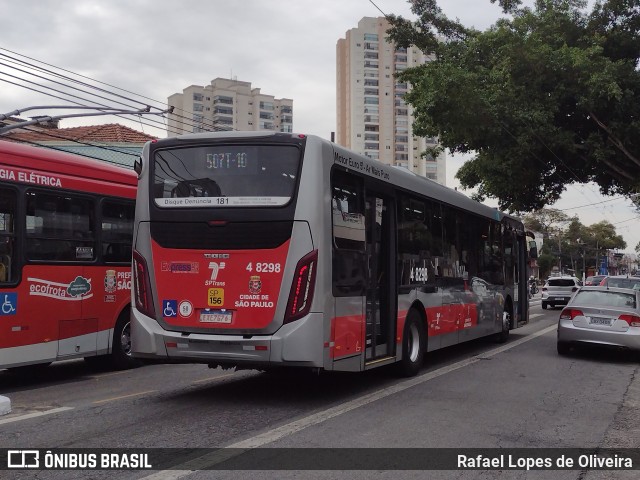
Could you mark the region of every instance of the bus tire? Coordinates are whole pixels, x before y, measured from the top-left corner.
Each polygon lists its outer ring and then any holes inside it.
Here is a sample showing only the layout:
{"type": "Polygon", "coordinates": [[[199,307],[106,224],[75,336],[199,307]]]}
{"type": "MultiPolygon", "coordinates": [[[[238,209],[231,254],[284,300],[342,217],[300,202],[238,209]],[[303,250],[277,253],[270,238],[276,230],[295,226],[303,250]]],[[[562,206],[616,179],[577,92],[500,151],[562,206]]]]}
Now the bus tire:
{"type": "Polygon", "coordinates": [[[496,334],[495,337],[496,342],[500,343],[504,343],[508,340],[511,328],[512,318],[513,316],[511,312],[511,304],[507,304],[507,308],[503,311],[502,322],[502,327],[501,331],[496,334]]]}
{"type": "Polygon", "coordinates": [[[404,377],[414,376],[418,374],[423,364],[426,347],[426,338],[424,324],[422,317],[415,309],[410,309],[406,318],[403,332],[402,347],[402,358],[397,367],[398,374],[404,377]]]}
{"type": "Polygon", "coordinates": [[[130,312],[130,307],[126,307],[119,317],[114,328],[113,337],[111,359],[111,363],[114,368],[121,370],[133,368],[141,365],[141,362],[132,356],[131,347],[130,312]]]}

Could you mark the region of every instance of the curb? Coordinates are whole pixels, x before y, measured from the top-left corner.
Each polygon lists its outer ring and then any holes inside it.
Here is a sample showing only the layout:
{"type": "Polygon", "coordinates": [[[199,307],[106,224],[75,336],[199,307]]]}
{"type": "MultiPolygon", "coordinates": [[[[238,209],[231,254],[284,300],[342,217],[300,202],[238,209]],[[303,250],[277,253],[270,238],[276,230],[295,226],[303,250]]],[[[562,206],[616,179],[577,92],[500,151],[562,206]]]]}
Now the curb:
{"type": "Polygon", "coordinates": [[[3,415],[7,414],[11,412],[11,403],[9,398],[2,396],[0,396],[0,416],[3,415]]]}

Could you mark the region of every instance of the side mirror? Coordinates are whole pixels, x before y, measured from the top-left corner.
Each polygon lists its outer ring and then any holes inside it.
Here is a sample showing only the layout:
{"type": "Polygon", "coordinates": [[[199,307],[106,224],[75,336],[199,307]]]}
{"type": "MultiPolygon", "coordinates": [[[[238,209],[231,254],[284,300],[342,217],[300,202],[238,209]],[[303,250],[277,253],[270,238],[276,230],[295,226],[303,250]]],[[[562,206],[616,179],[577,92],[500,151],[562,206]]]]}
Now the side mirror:
{"type": "Polygon", "coordinates": [[[536,242],[533,240],[528,242],[529,246],[529,257],[533,259],[537,259],[538,257],[538,253],[537,246],[536,242]]]}
{"type": "Polygon", "coordinates": [[[142,157],[138,157],[134,163],[134,170],[137,174],[139,177],[142,171],[142,157]]]}

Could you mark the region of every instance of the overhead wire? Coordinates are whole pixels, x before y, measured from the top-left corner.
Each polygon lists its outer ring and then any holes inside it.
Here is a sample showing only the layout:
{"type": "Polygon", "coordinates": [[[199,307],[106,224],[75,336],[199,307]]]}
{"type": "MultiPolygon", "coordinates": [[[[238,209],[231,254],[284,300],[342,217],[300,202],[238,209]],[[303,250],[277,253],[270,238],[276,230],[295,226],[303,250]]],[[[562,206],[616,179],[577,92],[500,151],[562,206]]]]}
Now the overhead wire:
{"type": "MultiPolygon", "coordinates": [[[[148,102],[143,102],[137,99],[128,97],[96,86],[56,72],[54,71],[9,55],[0,52],[0,57],[4,57],[5,60],[37,71],[43,73],[91,88],[127,101],[148,106],[148,102]]],[[[166,103],[116,87],[80,74],[69,71],[45,62],[40,61],[6,49],[0,47],[0,49],[23,57],[80,77],[88,79],[94,82],[112,87],[125,92],[156,103],[165,107],[166,103]]],[[[212,130],[218,129],[214,123],[209,121],[204,117],[202,122],[194,123],[192,119],[187,116],[176,113],[175,110],[193,114],[195,112],[189,112],[182,109],[174,109],[173,115],[180,120],[182,124],[189,126],[212,130]]],[[[63,85],[71,90],[78,90],[91,95],[117,103],[128,105],[116,99],[112,99],[64,84],[50,78],[20,69],[18,70],[24,73],[48,80],[63,85]]],[[[154,128],[160,128],[157,124],[161,124],[163,130],[167,130],[170,133],[178,134],[187,132],[191,133],[191,131],[184,128],[171,130],[166,124],[156,120],[150,120],[156,124],[145,123],[147,125],[154,128]]],[[[29,80],[13,76],[25,82],[30,82],[29,80]]],[[[15,66],[10,68],[18,69],[15,66]]],[[[76,95],[69,94],[71,97],[76,95]]],[[[41,85],[44,88],[48,88],[41,85]]]]}

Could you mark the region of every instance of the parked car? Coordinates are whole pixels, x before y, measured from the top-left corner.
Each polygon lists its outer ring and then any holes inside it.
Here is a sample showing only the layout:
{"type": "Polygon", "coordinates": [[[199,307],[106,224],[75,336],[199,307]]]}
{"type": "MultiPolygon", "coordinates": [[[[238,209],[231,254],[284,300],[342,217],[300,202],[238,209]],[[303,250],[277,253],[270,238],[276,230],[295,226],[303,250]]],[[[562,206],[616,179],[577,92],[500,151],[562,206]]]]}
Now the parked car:
{"type": "Polygon", "coordinates": [[[599,286],[584,286],[578,291],[561,313],[558,324],[557,337],[557,350],[559,354],[563,355],[569,352],[571,346],[575,344],[592,344],[606,346],[622,347],[636,350],[640,350],[640,290],[599,286]]]}
{"type": "Polygon", "coordinates": [[[600,285],[601,281],[608,276],[606,275],[593,275],[595,276],[590,276],[585,279],[584,285],[587,286],[595,286],[600,285]]]}
{"type": "Polygon", "coordinates": [[[608,276],[603,279],[599,285],[603,286],[622,288],[629,288],[637,290],[640,289],[640,277],[631,276],[623,275],[617,276],[608,276]]]}
{"type": "Polygon", "coordinates": [[[542,308],[546,310],[549,306],[553,308],[557,305],[566,305],[581,285],[580,281],[577,277],[569,276],[556,276],[554,277],[549,277],[542,289],[542,308]]]}

